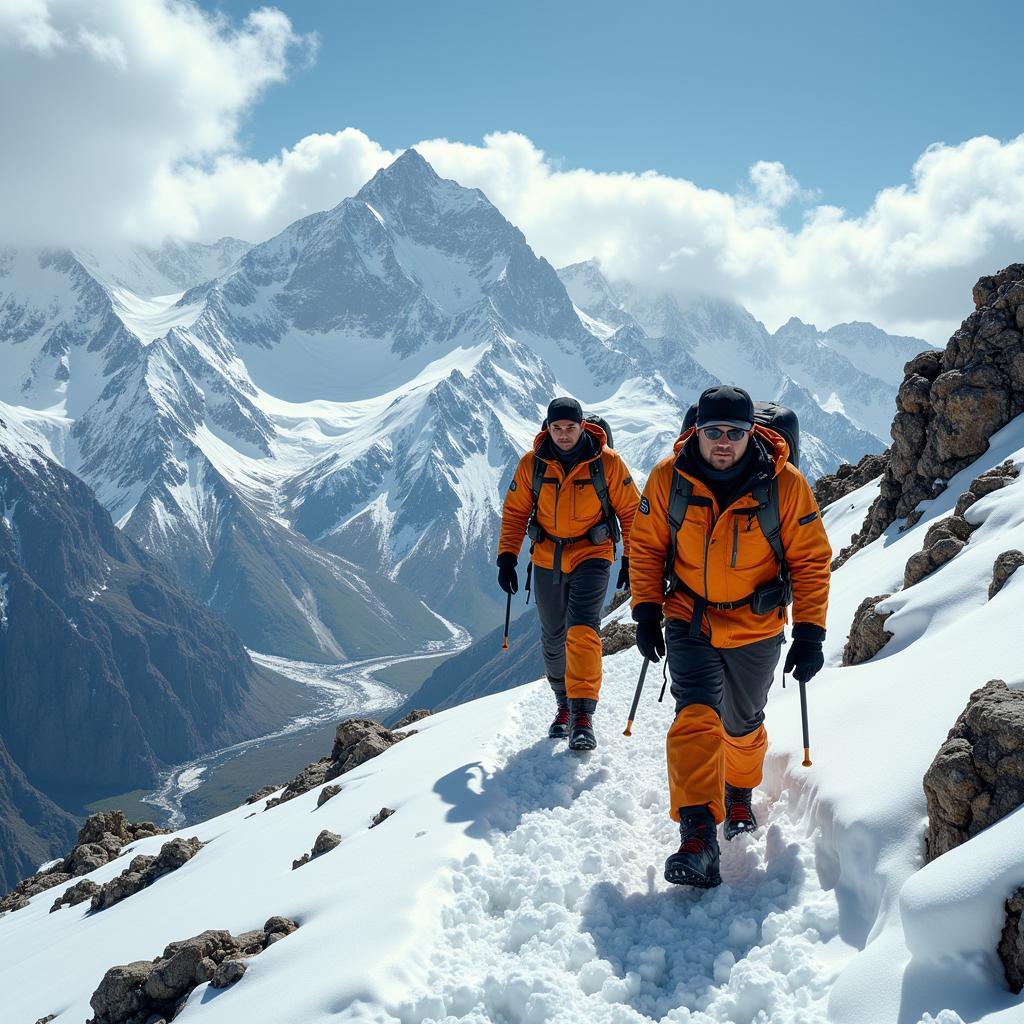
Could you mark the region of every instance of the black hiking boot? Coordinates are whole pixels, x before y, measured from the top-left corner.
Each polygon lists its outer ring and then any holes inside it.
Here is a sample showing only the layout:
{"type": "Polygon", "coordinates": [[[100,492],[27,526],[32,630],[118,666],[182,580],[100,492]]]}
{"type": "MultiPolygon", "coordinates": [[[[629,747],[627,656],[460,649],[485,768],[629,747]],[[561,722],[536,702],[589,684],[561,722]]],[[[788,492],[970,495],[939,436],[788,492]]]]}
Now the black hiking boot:
{"type": "Polygon", "coordinates": [[[757,829],[758,825],[751,806],[752,789],[735,787],[726,783],[725,790],[725,811],[726,815],[723,830],[724,838],[729,841],[741,834],[753,832],[757,829]]]}
{"type": "Polygon", "coordinates": [[[570,750],[579,751],[593,750],[598,746],[592,723],[592,716],[596,708],[597,701],[590,699],[569,699],[570,722],[569,727],[570,740],[568,745],[570,750]]]}
{"type": "Polygon", "coordinates": [[[567,700],[564,696],[556,696],[557,706],[556,714],[549,727],[548,734],[548,738],[559,739],[569,737],[569,729],[570,717],[569,708],[567,700]]]}
{"type": "Polygon", "coordinates": [[[719,865],[719,849],[715,822],[708,806],[680,807],[680,831],[682,842],[679,850],[668,858],[665,865],[664,877],[670,883],[710,889],[721,884],[719,865]]]}

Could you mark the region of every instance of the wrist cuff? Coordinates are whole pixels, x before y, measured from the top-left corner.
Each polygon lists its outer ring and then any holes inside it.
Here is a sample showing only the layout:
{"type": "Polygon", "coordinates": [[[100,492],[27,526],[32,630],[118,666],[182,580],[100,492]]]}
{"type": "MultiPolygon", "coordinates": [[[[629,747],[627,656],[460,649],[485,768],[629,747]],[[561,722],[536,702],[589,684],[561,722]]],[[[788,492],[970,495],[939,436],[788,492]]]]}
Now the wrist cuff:
{"type": "Polygon", "coordinates": [[[661,623],[662,618],[662,608],[661,604],[654,602],[643,602],[637,604],[632,611],[632,619],[638,623],[654,621],[661,623]]]}
{"type": "Polygon", "coordinates": [[[503,552],[497,556],[496,565],[499,567],[515,567],[518,561],[517,556],[511,552],[503,552]]]}
{"type": "Polygon", "coordinates": [[[791,634],[792,640],[803,640],[821,643],[824,641],[826,634],[825,628],[812,623],[808,623],[798,622],[793,625],[791,634]]]}

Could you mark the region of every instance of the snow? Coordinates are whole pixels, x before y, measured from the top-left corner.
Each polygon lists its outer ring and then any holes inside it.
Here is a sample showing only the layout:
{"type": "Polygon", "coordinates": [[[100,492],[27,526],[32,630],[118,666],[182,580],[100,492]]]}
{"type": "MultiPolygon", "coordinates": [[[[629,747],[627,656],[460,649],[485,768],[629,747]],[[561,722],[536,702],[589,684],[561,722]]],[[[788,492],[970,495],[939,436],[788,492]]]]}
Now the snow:
{"type": "Polygon", "coordinates": [[[142,341],[148,344],[165,335],[174,327],[188,327],[196,320],[203,309],[203,301],[178,305],[179,301],[185,293],[181,292],[149,298],[143,298],[124,288],[111,287],[109,291],[115,312],[125,325],[142,341]]]}
{"type": "MultiPolygon", "coordinates": [[[[577,757],[544,737],[552,703],[545,683],[533,683],[435,715],[416,726],[420,733],[342,778],[343,792],[317,810],[315,791],[264,814],[244,807],[182,832],[212,841],[188,866],[113,909],[91,917],[80,907],[47,914],[59,888],[0,922],[0,979],[7,1019],[35,1019],[62,1007],[61,1019],[84,1020],[89,995],[110,965],[155,955],[168,942],[210,927],[251,928],[277,912],[300,920],[301,930],[253,961],[243,981],[215,1001],[198,988],[184,1014],[212,1022],[262,1019],[421,1022],[543,1021],[851,1024],[1020,1021],[1024,1003],[1006,990],[994,952],[1006,896],[1024,882],[1024,812],[1016,812],[960,848],[923,868],[924,772],[971,691],[993,676],[1024,685],[1014,644],[1024,600],[1024,579],[1012,578],[992,602],[983,595],[996,553],[1024,543],[1024,481],[1015,481],[971,507],[978,530],[957,558],[909,590],[890,597],[894,640],[869,664],[841,669],[838,660],[852,612],[862,598],[899,585],[903,563],[974,475],[1009,458],[1024,464],[1024,421],[1015,421],[993,438],[989,452],[955,479],[912,530],[894,528],[835,573],[825,669],[808,687],[813,767],[804,769],[796,687],[774,687],[767,710],[771,742],[764,784],[754,796],[762,833],[724,845],[721,888],[703,893],[667,886],[661,865],[678,840],[666,813],[663,740],[671,715],[651,678],[631,738],[620,736],[640,663],[635,649],[606,659],[597,752],[577,757]],[[293,873],[289,866],[324,827],[344,835],[340,848],[293,873]],[[367,827],[381,805],[398,812],[377,829],[367,827]],[[57,982],[47,966],[56,952],[67,967],[57,982]]],[[[834,546],[845,543],[878,490],[873,482],[826,512],[834,546]]],[[[126,864],[129,854],[91,876],[104,881],[126,864]]],[[[131,853],[155,851],[161,838],[136,843],[131,853]]]]}
{"type": "Polygon", "coordinates": [[[6,628],[8,621],[7,611],[8,603],[9,586],[6,581],[8,575],[5,571],[0,574],[0,627],[6,628]]]}

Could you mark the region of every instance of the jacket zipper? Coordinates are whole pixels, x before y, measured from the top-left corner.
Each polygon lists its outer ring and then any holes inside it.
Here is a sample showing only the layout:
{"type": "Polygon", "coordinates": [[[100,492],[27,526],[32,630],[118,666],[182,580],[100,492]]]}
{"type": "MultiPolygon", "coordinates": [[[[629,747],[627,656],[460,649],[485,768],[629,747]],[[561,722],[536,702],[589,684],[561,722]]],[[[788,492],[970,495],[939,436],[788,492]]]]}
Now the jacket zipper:
{"type": "Polygon", "coordinates": [[[736,567],[738,551],[738,521],[734,513],[733,523],[734,521],[733,542],[731,564],[732,569],[736,567]]]}

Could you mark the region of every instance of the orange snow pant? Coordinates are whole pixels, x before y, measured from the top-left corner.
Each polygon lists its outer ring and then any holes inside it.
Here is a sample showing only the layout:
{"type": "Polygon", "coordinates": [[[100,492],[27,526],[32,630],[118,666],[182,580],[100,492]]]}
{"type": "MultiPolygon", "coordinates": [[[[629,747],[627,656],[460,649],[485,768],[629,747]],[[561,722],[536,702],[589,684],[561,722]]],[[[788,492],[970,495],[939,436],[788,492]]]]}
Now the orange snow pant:
{"type": "Polygon", "coordinates": [[[542,649],[546,673],[553,691],[570,699],[581,698],[598,699],[602,676],[602,645],[599,633],[601,614],[607,594],[611,564],[607,559],[587,559],[570,572],[558,572],[533,565],[532,586],[541,623],[542,649]]]}
{"type": "Polygon", "coordinates": [[[767,741],[763,711],[781,652],[782,634],[736,648],[714,648],[706,636],[689,637],[689,623],[671,619],[666,624],[667,660],[677,715],[668,733],[666,743],[671,818],[679,821],[679,807],[708,805],[717,823],[724,820],[724,784],[751,789],[760,784],[767,741]]]}

